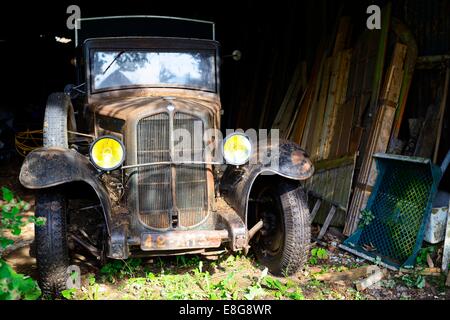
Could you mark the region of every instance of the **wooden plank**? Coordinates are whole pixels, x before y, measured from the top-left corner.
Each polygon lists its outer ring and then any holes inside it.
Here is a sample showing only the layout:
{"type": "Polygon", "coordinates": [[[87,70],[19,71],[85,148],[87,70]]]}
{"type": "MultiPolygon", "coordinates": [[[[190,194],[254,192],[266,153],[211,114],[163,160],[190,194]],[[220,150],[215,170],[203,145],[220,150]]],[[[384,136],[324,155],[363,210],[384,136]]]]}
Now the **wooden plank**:
{"type": "Polygon", "coordinates": [[[346,16],[339,18],[339,22],[338,31],[336,37],[335,44],[332,55],[335,56],[339,52],[344,50],[347,46],[350,39],[352,26],[351,25],[351,17],[347,16],[346,16]]]}
{"type": "MultiPolygon", "coordinates": [[[[315,163],[315,174],[304,183],[304,187],[311,196],[326,202],[334,206],[339,210],[339,214],[333,222],[334,226],[343,226],[345,222],[344,219],[349,204],[354,171],[356,154],[350,156],[346,156],[338,159],[328,160],[323,160],[315,163]]],[[[320,214],[320,219],[326,219],[326,215],[320,214]]]]}
{"type": "Polygon", "coordinates": [[[370,195],[371,189],[375,182],[377,175],[377,171],[375,163],[372,157],[375,152],[386,152],[389,142],[396,109],[398,102],[404,72],[403,69],[407,48],[404,44],[396,43],[393,55],[380,96],[381,105],[376,115],[375,121],[372,127],[364,153],[361,170],[358,174],[357,183],[355,186],[354,195],[349,210],[349,218],[344,229],[344,234],[349,235],[355,231],[359,220],[360,212],[365,206],[370,195]]]}
{"type": "MultiPolygon", "coordinates": [[[[346,102],[350,65],[352,53],[352,49],[344,51],[343,56],[340,73],[340,82],[337,95],[336,102],[336,119],[334,124],[330,129],[330,133],[327,139],[324,159],[337,157],[339,145],[344,125],[344,116],[344,103],[346,102]]],[[[351,128],[351,123],[348,124],[351,128]]]]}
{"type": "Polygon", "coordinates": [[[307,72],[307,66],[306,61],[301,61],[301,69],[300,78],[298,79],[300,87],[299,94],[301,93],[301,97],[294,109],[294,114],[293,112],[292,118],[285,126],[287,127],[286,132],[283,138],[289,139],[293,132],[298,121],[297,118],[301,117],[302,111],[304,108],[305,103],[304,103],[308,93],[307,72]]]}
{"type": "Polygon", "coordinates": [[[377,267],[379,269],[365,279],[357,282],[356,285],[357,290],[359,291],[363,291],[368,288],[375,284],[383,279],[385,274],[384,274],[382,270],[377,267]]]}
{"type": "Polygon", "coordinates": [[[311,210],[310,219],[311,223],[313,222],[316,215],[321,205],[322,200],[321,199],[317,199],[314,206],[312,212],[311,210]]]}
{"type": "Polygon", "coordinates": [[[405,62],[405,74],[403,81],[399,99],[399,105],[396,112],[393,131],[391,137],[391,143],[393,143],[398,137],[400,130],[409,92],[411,85],[416,64],[418,55],[418,48],[414,36],[405,24],[398,19],[394,18],[392,21],[392,29],[399,38],[401,43],[407,45],[408,49],[405,62]]]}
{"type": "Polygon", "coordinates": [[[278,129],[284,116],[285,116],[285,112],[288,107],[295,92],[299,87],[301,66],[299,63],[296,67],[289,86],[279,110],[276,116],[272,125],[272,128],[274,128],[278,129]]]}
{"type": "Polygon", "coordinates": [[[442,132],[443,122],[445,113],[445,109],[447,104],[447,99],[449,87],[450,73],[450,67],[447,66],[446,70],[446,74],[445,78],[443,96],[441,102],[439,113],[439,120],[436,143],[434,151],[433,162],[437,164],[440,143],[442,132]]]}
{"type": "Polygon", "coordinates": [[[353,117],[355,105],[355,99],[353,98],[342,106],[342,127],[336,153],[336,157],[340,157],[346,154],[350,154],[350,148],[349,150],[350,142],[351,130],[353,122],[353,117]]]}
{"type": "Polygon", "coordinates": [[[300,112],[302,108],[303,102],[307,93],[305,89],[302,95],[294,114],[291,120],[288,124],[288,128],[285,130],[282,129],[280,133],[282,133],[281,138],[285,139],[289,139],[295,126],[298,121],[297,119],[300,115],[301,117],[302,112],[300,112]]]}
{"type": "Polygon", "coordinates": [[[339,74],[339,70],[341,62],[342,56],[341,52],[335,57],[333,57],[331,71],[330,81],[326,105],[319,145],[318,144],[317,150],[316,159],[324,159],[327,138],[330,134],[330,130],[334,122],[335,118],[335,105],[339,74]]]}
{"type": "Polygon", "coordinates": [[[359,151],[359,148],[362,137],[364,130],[365,129],[359,126],[355,126],[352,130],[351,136],[349,144],[349,153],[355,153],[359,151]]]}
{"type": "Polygon", "coordinates": [[[334,169],[337,168],[353,164],[354,162],[354,155],[346,155],[348,156],[340,157],[341,158],[323,160],[314,164],[316,173],[318,173],[324,170],[334,169]]]}
{"type": "MultiPolygon", "coordinates": [[[[370,142],[369,140],[374,121],[373,116],[377,114],[379,103],[380,90],[382,83],[384,71],[384,66],[391,15],[391,3],[388,3],[382,10],[382,29],[376,32],[372,30],[365,32],[365,37],[362,43],[362,56],[359,61],[364,65],[361,79],[356,79],[359,91],[356,96],[357,100],[355,111],[355,124],[351,139],[350,148],[350,152],[358,152],[359,154],[355,168],[355,176],[359,177],[365,157],[365,153],[370,142]]],[[[359,203],[361,197],[360,193],[355,192],[353,196],[352,203],[350,207],[344,232],[347,236],[354,231],[357,224],[355,222],[359,217],[359,211],[355,211],[355,207],[360,207],[355,203],[359,203]]],[[[354,185],[355,189],[358,184],[358,180],[355,180],[354,185]]]]}
{"type": "Polygon", "coordinates": [[[329,272],[327,273],[314,275],[314,278],[320,281],[336,282],[339,281],[355,281],[362,277],[367,276],[379,269],[377,266],[372,265],[368,265],[353,269],[340,272],[334,271],[336,272],[329,272]]]}
{"type": "Polygon", "coordinates": [[[439,106],[436,104],[431,104],[427,109],[426,116],[417,141],[414,156],[426,158],[430,158],[432,157],[436,139],[438,125],[439,123],[439,106]]]}
{"type": "MultiPolygon", "coordinates": [[[[299,117],[302,113],[306,112],[306,116],[313,105],[314,105],[318,95],[318,89],[320,85],[321,81],[323,65],[325,58],[325,52],[323,48],[320,48],[315,62],[312,71],[311,77],[305,98],[303,102],[300,106],[299,117]]],[[[303,133],[304,127],[304,121],[301,119],[296,119],[296,122],[293,132],[290,136],[291,140],[301,145],[303,133]],[[300,120],[300,124],[297,123],[300,120]]],[[[301,116],[304,117],[304,115],[301,116]]]]}
{"type": "Polygon", "coordinates": [[[317,238],[319,240],[321,240],[325,234],[336,212],[336,208],[335,206],[331,206],[330,210],[324,223],[317,238]]]}
{"type": "Polygon", "coordinates": [[[314,161],[317,157],[316,150],[320,140],[320,134],[322,130],[323,120],[325,109],[330,77],[330,71],[332,60],[331,58],[327,58],[324,66],[322,79],[321,83],[318,103],[315,107],[315,112],[311,111],[314,116],[313,124],[309,132],[309,135],[306,141],[306,149],[309,153],[311,157],[314,161]]]}

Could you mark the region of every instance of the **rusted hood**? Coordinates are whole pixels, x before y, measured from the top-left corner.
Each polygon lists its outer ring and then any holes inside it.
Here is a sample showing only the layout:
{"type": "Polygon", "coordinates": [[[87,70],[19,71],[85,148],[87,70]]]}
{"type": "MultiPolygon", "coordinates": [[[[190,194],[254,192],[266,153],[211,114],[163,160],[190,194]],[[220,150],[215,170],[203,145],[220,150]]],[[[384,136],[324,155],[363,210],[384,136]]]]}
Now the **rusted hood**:
{"type": "Polygon", "coordinates": [[[200,113],[207,112],[211,114],[216,114],[220,109],[220,104],[216,101],[207,100],[188,97],[182,97],[178,96],[170,97],[155,97],[133,97],[107,101],[108,102],[92,105],[93,111],[100,115],[117,118],[127,121],[131,118],[138,118],[141,114],[146,114],[152,111],[165,110],[169,104],[174,106],[177,109],[185,112],[190,111],[196,113],[200,113]]]}

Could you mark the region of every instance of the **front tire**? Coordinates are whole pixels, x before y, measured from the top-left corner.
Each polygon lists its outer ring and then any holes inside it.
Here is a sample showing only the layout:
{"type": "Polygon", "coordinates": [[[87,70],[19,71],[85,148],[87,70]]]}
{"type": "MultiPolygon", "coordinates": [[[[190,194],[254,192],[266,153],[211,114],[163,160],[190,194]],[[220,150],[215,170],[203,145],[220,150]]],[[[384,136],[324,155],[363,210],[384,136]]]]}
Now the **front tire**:
{"type": "Polygon", "coordinates": [[[67,271],[70,264],[67,244],[66,215],[67,210],[65,197],[61,193],[53,192],[47,190],[37,195],[35,217],[42,217],[46,220],[44,226],[35,226],[35,244],[37,265],[39,276],[39,285],[44,295],[48,295],[54,297],[58,297],[62,291],[66,289],[67,275],[67,271]]]}
{"type": "Polygon", "coordinates": [[[311,237],[310,230],[310,217],[305,195],[302,189],[296,184],[285,180],[281,180],[277,183],[272,185],[265,185],[259,190],[255,210],[256,221],[263,220],[264,225],[262,230],[255,236],[253,247],[256,255],[259,261],[268,268],[271,273],[277,275],[289,276],[297,272],[306,262],[308,257],[311,237]]]}

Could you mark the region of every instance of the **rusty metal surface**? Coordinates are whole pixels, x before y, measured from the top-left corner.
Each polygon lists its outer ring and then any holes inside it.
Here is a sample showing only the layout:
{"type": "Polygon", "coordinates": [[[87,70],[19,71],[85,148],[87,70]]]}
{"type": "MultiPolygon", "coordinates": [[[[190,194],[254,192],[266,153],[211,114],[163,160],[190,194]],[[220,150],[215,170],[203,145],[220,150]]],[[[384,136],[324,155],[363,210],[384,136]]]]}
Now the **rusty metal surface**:
{"type": "Polygon", "coordinates": [[[233,251],[245,250],[248,246],[249,237],[247,227],[245,223],[241,217],[229,206],[223,198],[217,198],[217,213],[219,217],[219,223],[223,224],[228,231],[229,239],[229,248],[233,251]]]}
{"type": "MultiPolygon", "coordinates": [[[[140,113],[148,111],[148,109],[155,109],[162,108],[166,106],[167,99],[170,99],[181,109],[196,113],[208,113],[217,117],[220,110],[220,105],[216,99],[207,100],[194,97],[186,92],[186,94],[181,94],[179,91],[194,91],[192,90],[184,90],[178,89],[178,96],[171,92],[164,92],[168,90],[159,90],[154,96],[150,95],[145,95],[139,96],[137,92],[132,92],[137,95],[126,97],[112,98],[113,92],[108,96],[103,97],[101,103],[96,103],[90,104],[91,110],[97,114],[104,116],[111,117],[124,120],[128,120],[132,118],[139,117],[140,113]]],[[[217,120],[215,125],[218,125],[217,120]]]]}
{"type": "MultiPolygon", "coordinates": [[[[174,117],[179,113],[186,114],[197,119],[203,123],[204,128],[217,128],[219,117],[219,113],[213,113],[211,109],[190,99],[181,99],[173,98],[167,98],[145,99],[147,103],[142,104],[139,100],[133,100],[139,104],[133,106],[135,110],[128,112],[126,123],[124,130],[125,144],[128,151],[126,157],[125,165],[134,165],[146,162],[139,153],[146,150],[140,150],[142,143],[139,139],[140,132],[142,128],[140,124],[143,119],[151,119],[166,114],[169,122],[169,131],[166,135],[160,134],[153,134],[147,138],[156,143],[161,139],[164,139],[165,148],[170,147],[174,143],[169,143],[173,130],[174,117]]],[[[133,229],[144,222],[134,213],[139,212],[139,204],[142,196],[139,190],[141,173],[152,171],[148,166],[141,168],[127,168],[125,171],[126,176],[129,177],[127,185],[125,186],[128,190],[128,206],[132,215],[132,223],[133,229]]],[[[173,227],[173,215],[179,210],[173,200],[179,198],[178,200],[183,201],[176,195],[179,192],[176,181],[177,167],[173,164],[168,167],[175,169],[168,171],[166,182],[170,181],[174,183],[161,191],[172,200],[168,202],[169,210],[165,210],[160,220],[164,219],[165,215],[170,215],[169,220],[165,219],[165,224],[156,226],[159,229],[169,229],[173,227]]],[[[208,187],[214,183],[212,175],[205,173],[213,169],[208,165],[202,165],[205,175],[207,190],[206,196],[207,204],[207,208],[211,208],[214,200],[214,188],[208,187]]],[[[206,213],[201,220],[195,219],[196,224],[191,224],[188,219],[184,227],[190,227],[202,222],[206,217],[206,213]]],[[[170,154],[174,154],[174,148],[169,148],[170,154]]],[[[153,228],[152,224],[144,223],[149,227],[153,228]]],[[[156,158],[148,159],[149,160],[158,162],[156,158]]],[[[183,217],[177,220],[183,223],[183,217]]],[[[183,227],[181,224],[174,227],[183,227]]]]}
{"type": "MultiPolygon", "coordinates": [[[[280,141],[279,147],[278,160],[279,165],[278,168],[272,166],[268,163],[249,164],[238,167],[232,166],[228,166],[224,173],[220,183],[220,189],[225,199],[237,212],[246,225],[247,223],[247,216],[249,196],[254,182],[258,176],[264,173],[269,173],[281,176],[285,178],[300,181],[310,178],[314,173],[314,166],[305,151],[298,145],[289,141],[280,141]]],[[[271,149],[271,145],[266,148],[271,149]]]]}
{"type": "Polygon", "coordinates": [[[208,248],[218,248],[222,244],[222,240],[228,238],[228,230],[190,230],[188,231],[179,231],[153,232],[143,233],[141,236],[141,249],[145,251],[174,250],[185,249],[208,248]]]}
{"type": "Polygon", "coordinates": [[[51,147],[53,148],[39,148],[29,154],[25,159],[21,168],[19,179],[23,186],[30,189],[41,189],[60,185],[71,182],[79,181],[83,181],[87,183],[93,188],[100,200],[109,233],[111,232],[113,222],[111,219],[112,212],[110,199],[107,191],[101,182],[97,178],[98,172],[88,159],[76,151],[68,149],[51,147]]]}

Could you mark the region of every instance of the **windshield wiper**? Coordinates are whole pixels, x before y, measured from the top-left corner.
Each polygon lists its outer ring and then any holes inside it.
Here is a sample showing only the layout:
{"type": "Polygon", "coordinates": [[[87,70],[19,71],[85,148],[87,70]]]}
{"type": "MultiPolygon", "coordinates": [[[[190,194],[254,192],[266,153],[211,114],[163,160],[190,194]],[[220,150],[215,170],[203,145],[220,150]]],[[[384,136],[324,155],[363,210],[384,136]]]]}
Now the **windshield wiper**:
{"type": "Polygon", "coordinates": [[[108,70],[116,61],[122,54],[126,52],[127,51],[123,50],[121,51],[116,55],[112,61],[104,71],[103,74],[104,75],[108,70]]]}

